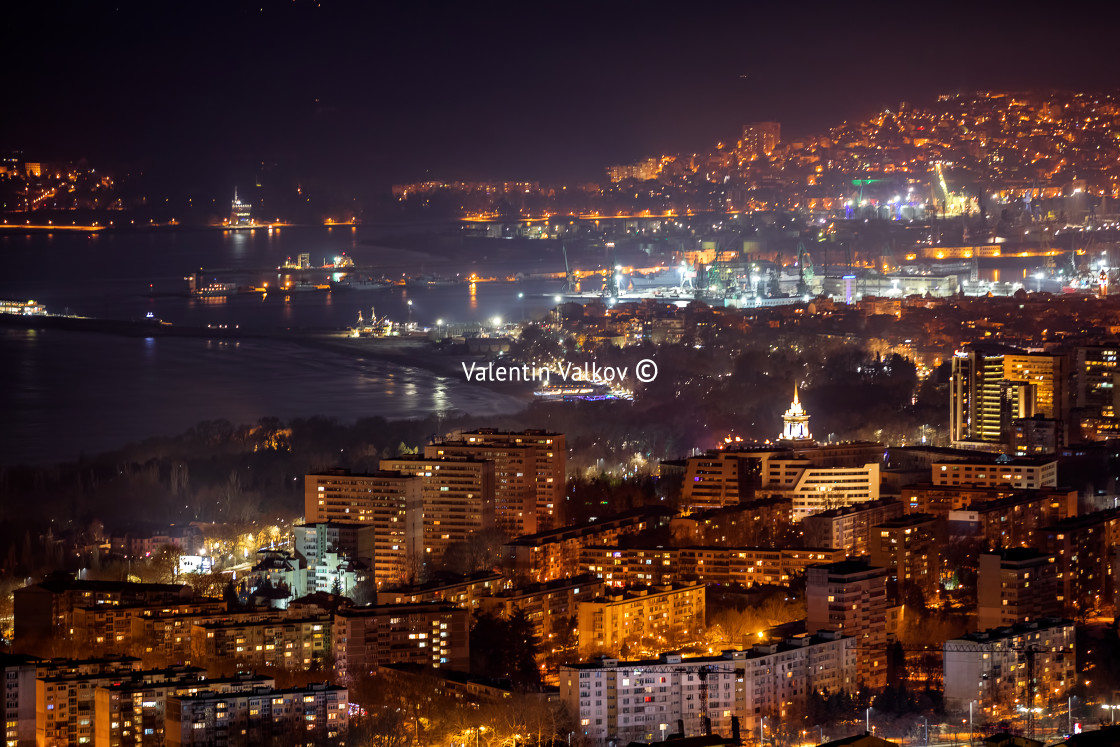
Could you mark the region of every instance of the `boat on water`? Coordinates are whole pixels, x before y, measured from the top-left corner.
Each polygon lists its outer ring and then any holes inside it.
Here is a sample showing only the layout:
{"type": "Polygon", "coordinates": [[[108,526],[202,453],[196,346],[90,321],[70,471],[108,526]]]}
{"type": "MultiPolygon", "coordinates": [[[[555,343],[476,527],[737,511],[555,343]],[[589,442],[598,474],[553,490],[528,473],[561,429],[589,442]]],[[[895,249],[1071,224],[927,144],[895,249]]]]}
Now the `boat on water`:
{"type": "Polygon", "coordinates": [[[336,280],[330,280],[329,284],[331,291],[375,291],[393,287],[393,283],[385,280],[369,278],[362,278],[345,276],[336,280]]]}
{"type": "Polygon", "coordinates": [[[416,289],[421,289],[452,286],[460,284],[462,280],[458,278],[450,278],[442,276],[432,275],[419,275],[415,277],[407,279],[405,283],[405,288],[416,289]]]}
{"type": "Polygon", "coordinates": [[[574,383],[546,384],[533,392],[537,401],[548,402],[597,401],[603,400],[631,399],[631,395],[615,390],[605,383],[587,382],[578,382],[574,383]]]}
{"type": "Polygon", "coordinates": [[[251,229],[256,227],[256,223],[253,221],[251,213],[251,204],[243,202],[238,197],[237,189],[235,188],[234,198],[231,205],[231,211],[229,219],[226,226],[229,229],[251,229]]]}
{"type": "Polygon", "coordinates": [[[236,283],[219,281],[216,277],[207,280],[202,271],[186,277],[190,295],[202,297],[223,297],[236,295],[239,291],[239,287],[236,283]]]}

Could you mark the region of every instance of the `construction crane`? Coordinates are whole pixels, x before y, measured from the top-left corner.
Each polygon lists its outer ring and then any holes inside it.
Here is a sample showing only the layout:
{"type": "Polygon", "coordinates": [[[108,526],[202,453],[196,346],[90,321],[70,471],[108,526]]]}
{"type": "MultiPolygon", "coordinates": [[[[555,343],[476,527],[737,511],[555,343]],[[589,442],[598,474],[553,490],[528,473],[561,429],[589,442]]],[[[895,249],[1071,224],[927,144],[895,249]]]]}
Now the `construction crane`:
{"type": "Polygon", "coordinates": [[[574,294],[578,291],[579,283],[578,278],[570,266],[566,249],[566,244],[562,244],[562,249],[565,265],[565,292],[574,294]]]}
{"type": "Polygon", "coordinates": [[[722,259],[725,253],[725,249],[721,246],[717,251],[716,255],[712,263],[709,267],[708,276],[708,289],[711,290],[713,283],[716,287],[714,292],[717,297],[722,297],[730,290],[732,278],[732,272],[730,263],[722,259]]]}
{"type": "Polygon", "coordinates": [[[810,293],[810,284],[813,279],[814,274],[811,255],[805,247],[803,242],[799,241],[797,247],[798,277],[798,282],[797,291],[799,295],[806,295],[810,293]]]}

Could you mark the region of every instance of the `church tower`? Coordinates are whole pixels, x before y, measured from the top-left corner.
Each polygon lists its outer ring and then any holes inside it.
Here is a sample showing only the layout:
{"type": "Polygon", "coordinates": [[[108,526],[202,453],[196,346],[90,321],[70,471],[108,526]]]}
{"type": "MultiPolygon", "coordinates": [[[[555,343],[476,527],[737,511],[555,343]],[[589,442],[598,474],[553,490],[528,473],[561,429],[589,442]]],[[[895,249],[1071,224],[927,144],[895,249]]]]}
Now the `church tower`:
{"type": "Polygon", "coordinates": [[[789,408],[782,417],[783,421],[783,431],[779,441],[784,444],[793,445],[809,445],[814,443],[809,430],[809,416],[805,411],[799,400],[798,389],[795,383],[793,400],[789,408]]]}

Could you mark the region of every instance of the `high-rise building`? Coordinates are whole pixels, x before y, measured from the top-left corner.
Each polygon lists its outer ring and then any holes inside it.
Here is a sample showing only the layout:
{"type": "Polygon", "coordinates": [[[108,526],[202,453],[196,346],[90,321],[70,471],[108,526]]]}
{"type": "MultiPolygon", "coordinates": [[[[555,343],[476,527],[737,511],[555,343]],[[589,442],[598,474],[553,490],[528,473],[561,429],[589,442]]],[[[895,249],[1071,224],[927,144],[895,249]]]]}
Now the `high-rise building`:
{"type": "Polygon", "coordinates": [[[1026,353],[1014,348],[999,346],[972,346],[952,358],[950,436],[954,446],[1000,451],[1009,449],[1013,420],[1038,416],[1058,421],[1061,425],[1064,445],[1064,430],[1069,420],[1068,363],[1064,356],[1026,353]]]}
{"type": "Polygon", "coordinates": [[[770,121],[750,122],[743,126],[742,137],[740,143],[740,149],[746,158],[753,159],[764,155],[769,157],[780,143],[781,126],[779,122],[770,121]]]}
{"type": "Polygon", "coordinates": [[[887,593],[888,569],[871,566],[864,559],[852,559],[839,562],[808,567],[806,573],[807,631],[831,630],[857,639],[858,660],[857,673],[860,684],[865,687],[880,688],[886,685],[886,655],[888,602],[887,593]]]}
{"type": "Polygon", "coordinates": [[[495,465],[493,461],[470,458],[451,458],[400,457],[381,461],[380,469],[414,475],[421,479],[423,556],[425,565],[438,561],[452,543],[465,541],[469,535],[483,528],[494,526],[495,465]]]}
{"type": "Polygon", "coordinates": [[[1058,569],[1055,556],[1028,548],[1012,548],[996,553],[982,553],[979,557],[977,588],[978,630],[1011,626],[1016,623],[1034,621],[1042,618],[1061,616],[1063,609],[1057,575],[1058,569]]]}
{"type": "Polygon", "coordinates": [[[360,525],[358,555],[370,563],[377,585],[402,582],[418,575],[423,567],[423,508],[422,477],[394,471],[351,474],[349,470],[330,470],[305,477],[305,517],[308,524],[328,522],[360,525]]]}
{"type": "Polygon", "coordinates": [[[1072,405],[1079,410],[1086,411],[1097,417],[1113,418],[1118,416],[1117,399],[1120,394],[1120,389],[1117,385],[1118,363],[1120,359],[1120,344],[1106,345],[1080,346],[1075,349],[1074,359],[1072,405]]]}
{"type": "Polygon", "coordinates": [[[427,446],[424,453],[424,458],[467,457],[495,462],[494,525],[518,536],[562,526],[566,483],[566,440],[563,434],[534,430],[510,432],[493,429],[480,429],[456,434],[427,446]]]}

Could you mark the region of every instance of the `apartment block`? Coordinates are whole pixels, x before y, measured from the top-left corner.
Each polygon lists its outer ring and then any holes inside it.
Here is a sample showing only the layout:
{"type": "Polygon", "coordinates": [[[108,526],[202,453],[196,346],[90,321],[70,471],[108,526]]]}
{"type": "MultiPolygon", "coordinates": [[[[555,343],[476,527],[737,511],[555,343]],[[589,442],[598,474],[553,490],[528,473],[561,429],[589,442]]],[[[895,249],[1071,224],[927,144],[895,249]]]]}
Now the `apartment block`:
{"type": "Polygon", "coordinates": [[[745,736],[757,729],[761,720],[787,718],[803,706],[810,693],[854,691],[856,684],[856,640],[828,632],[814,635],[802,635],[740,651],[726,651],[720,656],[688,657],[669,653],[657,659],[622,661],[605,657],[589,663],[560,667],[560,699],[577,720],[584,739],[596,745],[626,741],[661,741],[682,723],[686,738],[705,735],[705,718],[709,719],[712,733],[731,735],[733,718],[737,718],[745,736]]]}
{"type": "Polygon", "coordinates": [[[681,502],[682,508],[690,513],[729,506],[752,500],[762,484],[762,459],[748,451],[726,450],[715,450],[703,455],[689,457],[686,461],[681,502]]]}
{"type": "Polygon", "coordinates": [[[791,528],[792,499],[780,496],[764,497],[735,504],[673,517],[670,523],[670,529],[675,545],[704,545],[727,544],[734,546],[779,546],[791,528]]]}
{"type": "Polygon", "coordinates": [[[36,720],[35,705],[35,682],[41,660],[33,656],[14,654],[0,654],[0,675],[4,684],[3,689],[5,729],[5,747],[23,747],[34,745],[36,737],[35,730],[36,720]]]}
{"type": "Polygon", "coordinates": [[[371,566],[377,584],[404,582],[417,575],[423,566],[422,477],[395,471],[381,471],[354,475],[348,470],[331,470],[326,472],[310,474],[305,477],[305,517],[308,524],[328,522],[360,525],[358,555],[371,566]]]}
{"type": "Polygon", "coordinates": [[[1001,456],[988,461],[967,461],[935,462],[932,466],[932,484],[936,486],[962,486],[986,488],[1010,488],[1018,490],[1038,490],[1057,487],[1057,461],[1052,459],[1024,457],[1014,458],[1001,456]]]}
{"type": "Polygon", "coordinates": [[[946,709],[954,711],[968,710],[969,701],[976,701],[981,712],[987,713],[993,708],[1016,710],[1022,708],[1047,708],[1052,701],[1061,700],[1076,681],[1076,647],[1074,623],[1069,620],[1046,618],[971,634],[944,642],[944,692],[946,709]]]}
{"type": "Polygon", "coordinates": [[[206,691],[218,693],[239,692],[261,687],[274,687],[275,681],[270,677],[255,675],[240,675],[235,677],[215,679],[188,676],[159,682],[149,682],[134,679],[99,687],[94,691],[94,747],[143,747],[164,742],[166,701],[170,697],[180,697],[206,691]]]}
{"type": "Polygon", "coordinates": [[[562,526],[566,483],[566,441],[563,434],[533,430],[510,432],[488,429],[479,429],[455,434],[425,447],[424,458],[451,457],[469,457],[493,462],[495,478],[494,507],[495,525],[516,537],[562,526]]]}
{"type": "Polygon", "coordinates": [[[983,546],[988,549],[997,549],[1016,546],[1039,547],[1042,541],[1041,530],[1076,516],[1077,506],[1076,491],[1060,492],[1033,491],[985,502],[975,502],[960,510],[949,512],[949,532],[954,535],[971,535],[979,537],[983,546]]]}
{"type": "Polygon", "coordinates": [[[978,630],[1012,626],[1019,622],[1029,622],[1043,618],[1060,616],[1064,612],[1063,592],[1058,583],[1058,568],[1056,556],[1029,548],[1010,548],[997,553],[984,553],[979,556],[977,588],[978,630]]]}
{"type": "Polygon", "coordinates": [[[103,674],[119,678],[127,678],[142,668],[140,660],[132,657],[121,657],[74,659],[41,659],[32,655],[0,655],[0,673],[3,677],[5,716],[5,744],[13,747],[37,744],[37,721],[41,704],[37,702],[38,680],[52,677],[97,675],[103,674]]]}
{"type": "Polygon", "coordinates": [[[341,677],[355,677],[375,672],[384,665],[413,663],[427,667],[469,670],[469,638],[470,614],[466,609],[442,604],[426,604],[422,603],[343,608],[337,611],[333,618],[331,639],[336,673],[341,677]]]}
{"type": "Polygon", "coordinates": [[[192,660],[204,666],[211,662],[230,661],[245,669],[272,667],[291,670],[301,670],[324,664],[331,651],[331,616],[319,615],[303,618],[289,618],[276,615],[254,620],[222,620],[200,623],[192,626],[191,637],[192,660]]]}
{"type": "Polygon", "coordinates": [[[191,586],[106,581],[76,580],[69,576],[57,575],[39,583],[17,589],[14,593],[14,620],[16,640],[23,642],[58,636],[69,636],[74,609],[82,607],[115,606],[150,606],[186,602],[194,598],[191,586]]]}
{"type": "Polygon", "coordinates": [[[889,604],[887,594],[888,569],[871,566],[865,559],[810,566],[806,573],[807,631],[831,630],[857,639],[858,654],[857,675],[860,685],[872,688],[880,688],[886,685],[886,652],[889,604]]]}
{"type": "Polygon", "coordinates": [[[437,580],[405,586],[383,588],[377,592],[377,605],[396,604],[443,603],[471,610],[478,609],[482,600],[502,589],[509,588],[511,584],[508,578],[501,574],[486,572],[482,572],[450,580],[437,580]]]}
{"type": "Polygon", "coordinates": [[[652,642],[663,641],[663,646],[672,647],[676,638],[683,642],[693,640],[704,628],[706,619],[705,586],[701,584],[689,585],[680,584],[657,587],[638,587],[608,592],[602,597],[581,603],[578,608],[579,650],[581,657],[587,657],[598,651],[616,653],[627,647],[643,645],[643,641],[652,642]]]}
{"type": "Polygon", "coordinates": [[[166,709],[166,734],[164,743],[169,747],[207,747],[211,745],[260,744],[280,743],[293,738],[318,745],[340,745],[345,743],[348,727],[348,692],[347,688],[326,684],[312,684],[305,687],[280,690],[265,687],[246,692],[215,693],[207,692],[168,698],[166,709]]]}
{"type": "Polygon", "coordinates": [[[503,563],[513,576],[531,582],[540,583],[580,574],[580,553],[584,547],[615,544],[620,537],[668,525],[673,512],[660,506],[646,506],[599,519],[592,523],[560,528],[515,539],[502,547],[503,563]]]}
{"type": "Polygon", "coordinates": [[[1110,509],[1068,518],[1045,528],[1039,532],[1041,549],[1055,556],[1058,576],[1058,594],[1067,615],[1095,614],[1114,604],[1116,591],[1116,570],[1114,566],[1114,549],[1120,542],[1120,509],[1110,509]]]}
{"type": "Polygon", "coordinates": [[[1019,506],[1019,511],[1049,516],[1045,521],[1056,521],[1078,514],[1077,491],[1063,488],[1023,491],[1006,488],[983,488],[960,486],[911,485],[902,489],[902,499],[909,513],[925,513],[948,519],[952,512],[974,507],[980,509],[990,503],[989,510],[999,506],[1019,506]]]}
{"type": "Polygon", "coordinates": [[[153,687],[166,683],[199,682],[206,673],[200,668],[179,666],[158,670],[134,671],[107,671],[76,673],[67,672],[47,674],[36,679],[35,693],[36,713],[36,743],[42,747],[60,747],[79,744],[93,744],[95,739],[96,693],[98,689],[124,682],[137,683],[153,687]]]}
{"type": "Polygon", "coordinates": [[[923,599],[928,602],[936,601],[940,586],[941,558],[940,548],[945,544],[944,523],[929,514],[910,514],[905,516],[889,520],[873,528],[869,554],[871,565],[888,569],[888,595],[894,604],[902,604],[914,590],[918,591],[923,599]]]}
{"type": "Polygon", "coordinates": [[[578,632],[578,608],[583,603],[601,597],[604,592],[604,583],[591,574],[539,584],[530,584],[501,591],[481,600],[481,609],[507,618],[519,611],[523,612],[534,627],[534,632],[541,645],[541,650],[546,653],[551,651],[556,644],[574,631],[578,632]]]}
{"type": "Polygon", "coordinates": [[[842,549],[852,556],[868,555],[870,551],[873,527],[902,516],[904,511],[904,503],[891,499],[882,499],[828,510],[803,518],[801,524],[805,546],[813,547],[842,549]]]}
{"type": "Polygon", "coordinates": [[[402,457],[380,461],[381,469],[415,475],[421,479],[423,513],[421,519],[424,562],[428,564],[441,558],[451,544],[465,541],[469,535],[485,527],[494,526],[495,462],[470,458],[442,458],[402,457]]]}

